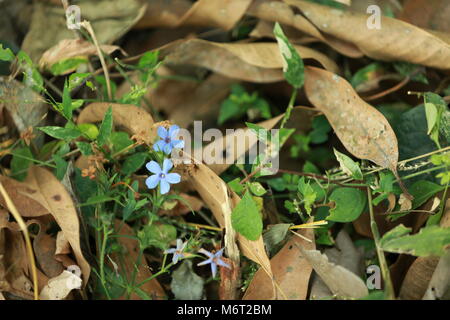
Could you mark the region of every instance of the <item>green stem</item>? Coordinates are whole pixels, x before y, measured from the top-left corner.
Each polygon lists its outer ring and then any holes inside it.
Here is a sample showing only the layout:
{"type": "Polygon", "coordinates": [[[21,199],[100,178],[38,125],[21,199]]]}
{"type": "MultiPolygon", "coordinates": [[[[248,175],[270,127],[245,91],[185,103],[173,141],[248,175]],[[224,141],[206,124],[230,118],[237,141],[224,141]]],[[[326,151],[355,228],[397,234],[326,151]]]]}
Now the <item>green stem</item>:
{"type": "Polygon", "coordinates": [[[385,287],[386,297],[390,300],[395,299],[395,295],[388,267],[384,253],[380,246],[380,236],[377,224],[374,215],[371,192],[368,186],[367,190],[369,206],[370,220],[371,229],[373,236],[376,248],[377,254],[381,269],[382,275],[385,281],[385,287]]]}
{"type": "Polygon", "coordinates": [[[297,95],[298,89],[294,88],[287,108],[284,116],[281,123],[280,128],[280,129],[284,128],[285,125],[287,121],[290,117],[297,95]]]}

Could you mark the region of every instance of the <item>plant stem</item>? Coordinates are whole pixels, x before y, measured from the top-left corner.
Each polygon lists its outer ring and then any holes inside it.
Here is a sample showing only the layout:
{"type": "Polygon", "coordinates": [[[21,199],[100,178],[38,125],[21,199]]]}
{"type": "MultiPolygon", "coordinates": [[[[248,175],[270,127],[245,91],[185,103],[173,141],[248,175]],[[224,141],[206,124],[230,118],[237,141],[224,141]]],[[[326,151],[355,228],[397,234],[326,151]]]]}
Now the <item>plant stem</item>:
{"type": "Polygon", "coordinates": [[[384,253],[380,246],[380,236],[377,224],[374,215],[371,192],[368,186],[367,190],[369,206],[370,219],[370,223],[371,229],[376,247],[377,254],[379,261],[381,269],[382,275],[385,281],[385,290],[387,298],[391,300],[395,299],[395,295],[388,267],[385,257],[384,253]]]}
{"type": "Polygon", "coordinates": [[[287,108],[284,116],[281,123],[280,128],[280,129],[284,128],[285,125],[287,121],[290,117],[296,98],[298,90],[297,88],[294,88],[287,108]]]}

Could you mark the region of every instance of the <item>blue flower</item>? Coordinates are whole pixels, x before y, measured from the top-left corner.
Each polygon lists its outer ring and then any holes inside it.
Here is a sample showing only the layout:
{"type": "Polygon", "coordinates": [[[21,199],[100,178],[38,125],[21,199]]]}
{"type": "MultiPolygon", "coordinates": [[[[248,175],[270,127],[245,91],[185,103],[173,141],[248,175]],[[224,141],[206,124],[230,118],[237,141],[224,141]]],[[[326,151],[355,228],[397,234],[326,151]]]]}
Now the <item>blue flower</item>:
{"type": "Polygon", "coordinates": [[[207,258],[210,258],[198,264],[198,266],[206,265],[207,264],[211,264],[212,276],[215,277],[217,272],[217,265],[231,269],[230,265],[226,263],[221,259],[223,254],[223,248],[216,252],[217,253],[212,253],[202,248],[202,249],[199,250],[199,253],[201,253],[209,257],[207,258]]]}
{"type": "Polygon", "coordinates": [[[161,151],[167,154],[171,153],[173,148],[180,148],[180,149],[184,147],[184,140],[176,140],[180,128],[176,125],[172,125],[168,130],[161,126],[158,127],[157,132],[160,138],[162,139],[153,145],[153,149],[158,152],[161,151]]]}
{"type": "Polygon", "coordinates": [[[173,264],[176,264],[180,258],[184,258],[184,255],[183,251],[185,248],[187,244],[187,242],[185,242],[183,243],[181,239],[177,239],[177,244],[176,248],[171,248],[167,250],[164,251],[164,253],[169,254],[173,254],[173,256],[172,260],[173,264]]]}
{"type": "Polygon", "coordinates": [[[176,173],[169,173],[169,170],[173,167],[173,163],[168,159],[164,159],[162,169],[157,162],[151,161],[146,164],[146,168],[152,173],[154,174],[147,178],[145,182],[148,188],[152,189],[156,188],[159,183],[160,185],[160,190],[161,194],[166,194],[170,189],[170,184],[175,184],[181,182],[181,176],[176,173]]]}

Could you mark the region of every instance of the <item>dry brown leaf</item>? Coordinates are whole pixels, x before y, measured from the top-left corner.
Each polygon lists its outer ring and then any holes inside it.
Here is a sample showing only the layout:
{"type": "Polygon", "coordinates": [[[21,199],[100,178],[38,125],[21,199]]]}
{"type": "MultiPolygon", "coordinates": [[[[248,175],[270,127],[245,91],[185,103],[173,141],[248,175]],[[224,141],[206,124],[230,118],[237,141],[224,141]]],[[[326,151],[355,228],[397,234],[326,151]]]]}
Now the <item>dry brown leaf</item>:
{"type": "Polygon", "coordinates": [[[165,209],[160,210],[159,214],[163,215],[172,216],[178,216],[187,214],[193,211],[199,211],[204,205],[203,201],[197,197],[189,195],[185,193],[179,193],[178,196],[180,196],[184,201],[177,199],[172,201],[176,202],[174,207],[170,209],[165,209]]]}
{"type": "MultiPolygon", "coordinates": [[[[126,237],[118,237],[117,240],[122,247],[124,248],[125,252],[123,259],[120,261],[123,263],[118,263],[121,258],[114,254],[112,256],[112,260],[116,262],[119,267],[119,273],[128,275],[126,276],[130,278],[137,267],[136,279],[136,283],[139,283],[152,276],[152,274],[144,258],[144,260],[136,267],[136,263],[138,259],[139,244],[137,240],[126,237]],[[121,269],[123,265],[124,270],[121,269]]],[[[152,279],[153,280],[148,281],[141,286],[139,288],[154,299],[162,299],[167,295],[156,278],[152,279]]],[[[119,235],[130,236],[134,236],[134,233],[131,227],[119,220],[115,220],[116,233],[119,235]]],[[[140,300],[141,298],[137,294],[133,292],[130,297],[131,300],[140,300]]]]}
{"type": "MultiPolygon", "coordinates": [[[[184,154],[184,156],[193,160],[195,164],[187,165],[177,165],[179,169],[186,171],[189,177],[189,182],[200,195],[204,202],[213,213],[217,221],[222,228],[226,227],[224,215],[230,212],[228,207],[234,208],[241,199],[233,192],[229,192],[225,182],[207,166],[184,154]]],[[[270,266],[270,262],[264,247],[262,236],[257,241],[251,241],[238,233],[237,239],[241,252],[247,257],[260,265],[268,274],[272,274],[270,266]]]]}
{"type": "Polygon", "coordinates": [[[321,33],[315,25],[302,15],[297,13],[290,7],[287,4],[280,1],[260,0],[255,0],[249,8],[247,14],[260,18],[260,19],[274,22],[278,22],[284,25],[290,26],[300,31],[309,36],[313,37],[322,42],[326,43],[334,49],[344,55],[354,58],[358,58],[363,56],[363,53],[354,44],[343,41],[321,33]]]}
{"type": "Polygon", "coordinates": [[[39,296],[40,300],[63,300],[69,295],[72,290],[76,289],[80,289],[82,284],[82,279],[75,274],[69,271],[65,270],[62,273],[55,277],[49,279],[48,283],[41,291],[39,296]]]}
{"type": "Polygon", "coordinates": [[[361,159],[367,159],[372,161],[384,168],[388,168],[395,173],[397,172],[398,152],[398,145],[396,136],[393,130],[383,114],[360,98],[349,83],[344,79],[335,74],[322,69],[311,67],[307,67],[305,77],[305,91],[308,98],[313,105],[325,114],[339,139],[350,153],[361,159]]]}
{"type": "Polygon", "coordinates": [[[81,268],[84,282],[85,285],[89,279],[90,271],[90,267],[83,255],[81,251],[80,242],[80,225],[77,213],[71,197],[65,188],[49,170],[40,167],[34,166],[30,168],[25,184],[35,191],[26,195],[39,203],[48,210],[54,218],[56,222],[64,233],[72,248],[78,264],[81,268]]]}
{"type": "Polygon", "coordinates": [[[325,254],[321,254],[320,251],[314,250],[306,250],[301,247],[299,247],[302,253],[313,267],[314,269],[331,291],[335,295],[339,298],[351,298],[356,299],[364,297],[368,295],[368,290],[364,281],[354,273],[343,267],[330,262],[325,254]]]}
{"type": "Polygon", "coordinates": [[[191,2],[182,0],[151,0],[146,12],[135,28],[164,27],[169,27],[173,28],[183,26],[197,26],[218,27],[229,31],[241,18],[245,13],[252,0],[200,0],[192,4],[191,2]]]}
{"type": "Polygon", "coordinates": [[[286,3],[292,5],[301,10],[304,15],[321,31],[337,38],[354,44],[365,54],[374,59],[390,61],[397,61],[401,60],[440,69],[450,69],[450,61],[448,58],[450,54],[450,44],[428,32],[403,21],[383,16],[381,18],[381,29],[371,29],[367,28],[367,23],[368,15],[343,11],[326,6],[318,5],[310,2],[298,0],[282,0],[286,3]]]}
{"type": "Polygon", "coordinates": [[[398,18],[422,28],[426,28],[444,32],[450,32],[450,21],[448,18],[450,15],[450,3],[446,0],[406,0],[403,6],[403,9],[398,18]]]}
{"type": "MultiPolygon", "coordinates": [[[[283,62],[277,43],[219,43],[196,39],[185,41],[177,41],[161,48],[161,55],[167,57],[165,61],[169,64],[187,64],[204,67],[231,78],[239,79],[256,82],[271,82],[280,81],[284,79],[281,69],[283,68],[283,62]]],[[[301,46],[294,46],[303,59],[312,59],[317,61],[330,71],[334,72],[338,72],[339,68],[331,59],[319,52],[309,48],[301,46]]]]}
{"type": "Polygon", "coordinates": [[[113,125],[117,127],[118,125],[131,135],[136,135],[141,137],[148,144],[152,143],[156,136],[156,130],[152,129],[153,121],[152,116],[145,111],[145,110],[134,105],[100,102],[96,102],[90,104],[83,109],[78,118],[77,122],[78,124],[85,123],[101,122],[107,110],[111,105],[113,116],[113,125]]]}
{"type": "MultiPolygon", "coordinates": [[[[308,285],[312,270],[311,266],[305,258],[299,251],[298,246],[302,246],[309,250],[315,249],[315,242],[309,242],[297,236],[293,235],[291,238],[275,256],[270,261],[273,274],[273,280],[261,269],[257,271],[250,284],[243,299],[254,300],[289,299],[290,300],[306,300],[308,289],[308,285]],[[274,289],[273,282],[275,282],[276,292],[274,289]]],[[[300,234],[309,239],[314,240],[314,229],[301,229],[300,234]]]]}
{"type": "Polygon", "coordinates": [[[423,297],[423,300],[448,300],[450,292],[450,250],[447,250],[445,254],[441,257],[434,271],[431,279],[427,289],[423,297]]]}
{"type": "Polygon", "coordinates": [[[47,277],[52,278],[56,277],[61,274],[64,270],[63,264],[55,259],[56,239],[51,236],[47,234],[45,230],[42,230],[43,227],[40,223],[39,225],[40,230],[38,234],[34,239],[33,244],[33,248],[36,259],[38,266],[47,277]]]}
{"type": "MultiPolygon", "coordinates": [[[[15,80],[8,80],[4,77],[0,77],[0,111],[5,108],[12,119],[12,121],[6,121],[2,125],[7,125],[11,130],[14,125],[20,133],[24,132],[30,128],[44,125],[44,120],[43,120],[48,109],[48,106],[43,98],[35,92],[32,88],[21,83],[15,80]]],[[[37,130],[32,133],[38,137],[43,137],[42,133],[37,130]]]]}
{"type": "MultiPolygon", "coordinates": [[[[97,50],[93,43],[80,39],[64,39],[60,40],[58,44],[50,48],[44,52],[39,62],[39,66],[42,70],[46,69],[50,69],[55,63],[71,58],[80,57],[86,58],[97,54],[97,50]]],[[[101,45],[100,48],[104,53],[109,54],[115,51],[120,49],[120,47],[113,45],[101,45]]],[[[74,70],[68,70],[64,74],[68,74],[74,70]]]]}

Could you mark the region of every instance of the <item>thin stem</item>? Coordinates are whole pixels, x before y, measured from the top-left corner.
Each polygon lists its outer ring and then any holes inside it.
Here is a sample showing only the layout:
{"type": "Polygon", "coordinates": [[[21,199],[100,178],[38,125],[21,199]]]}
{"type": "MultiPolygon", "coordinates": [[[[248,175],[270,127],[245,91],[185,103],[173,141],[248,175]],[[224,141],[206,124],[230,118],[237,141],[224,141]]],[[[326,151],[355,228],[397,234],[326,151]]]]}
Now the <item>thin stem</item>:
{"type": "Polygon", "coordinates": [[[287,108],[284,116],[281,123],[280,128],[280,129],[284,128],[285,125],[287,121],[290,117],[297,95],[298,89],[296,88],[294,88],[287,108]]]}
{"type": "Polygon", "coordinates": [[[387,298],[391,300],[395,299],[395,295],[388,267],[384,253],[380,246],[380,236],[377,224],[374,215],[371,192],[368,186],[367,190],[369,206],[370,222],[371,230],[373,235],[376,248],[377,254],[381,269],[382,274],[385,281],[386,293],[387,298]]]}

